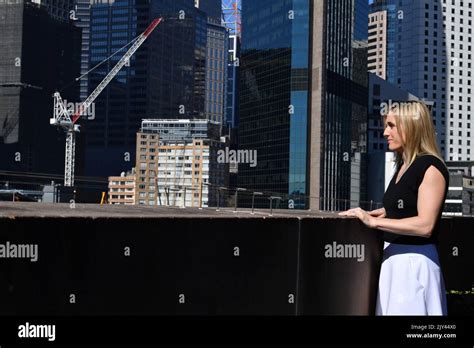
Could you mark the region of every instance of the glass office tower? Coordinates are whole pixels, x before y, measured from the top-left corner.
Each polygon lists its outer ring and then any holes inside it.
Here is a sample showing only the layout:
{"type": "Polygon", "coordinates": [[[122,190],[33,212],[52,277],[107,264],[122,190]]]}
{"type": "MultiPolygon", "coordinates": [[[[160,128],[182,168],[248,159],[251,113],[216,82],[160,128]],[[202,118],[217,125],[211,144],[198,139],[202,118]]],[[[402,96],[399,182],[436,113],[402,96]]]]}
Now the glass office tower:
{"type": "Polygon", "coordinates": [[[207,119],[221,123],[221,129],[225,122],[227,77],[228,59],[227,53],[228,51],[228,34],[226,28],[220,25],[220,21],[218,22],[213,21],[212,18],[208,18],[207,39],[206,68],[206,101],[205,110],[207,119]]]}
{"type": "MultiPolygon", "coordinates": [[[[79,98],[79,89],[71,83],[80,73],[80,30],[57,16],[52,16],[49,8],[40,4],[27,1],[0,1],[0,164],[1,170],[31,173],[43,173],[64,175],[64,152],[65,134],[49,124],[49,120],[53,115],[53,100],[52,96],[55,91],[60,91],[63,98],[69,102],[77,102],[79,98]]],[[[17,181],[28,180],[17,178],[17,181]]],[[[80,168],[75,172],[80,173],[80,168]]]]}
{"type": "MultiPolygon", "coordinates": [[[[365,150],[365,134],[367,111],[367,26],[368,4],[358,0],[317,1],[301,0],[280,0],[276,1],[242,2],[242,44],[239,137],[241,150],[257,150],[258,164],[254,169],[247,164],[239,164],[238,187],[275,194],[282,197],[279,208],[307,208],[327,210],[341,209],[349,204],[352,196],[361,200],[364,195],[364,166],[359,164],[357,180],[351,180],[355,164],[365,150]],[[360,194],[353,195],[354,190],[360,194]]],[[[240,204],[246,205],[247,201],[243,199],[240,204]]],[[[267,207],[269,202],[260,202],[267,207]]]]}
{"type": "MultiPolygon", "coordinates": [[[[307,135],[309,84],[309,34],[309,0],[277,1],[266,0],[257,2],[242,2],[242,37],[240,99],[239,103],[240,115],[239,133],[240,149],[257,150],[258,164],[254,169],[247,164],[239,164],[238,186],[245,188],[270,192],[307,195],[307,135]]],[[[300,203],[304,207],[305,201],[303,197],[300,203]]]]}
{"type": "MultiPolygon", "coordinates": [[[[72,14],[74,17],[74,22],[77,27],[81,28],[82,32],[81,62],[81,75],[85,74],[89,68],[89,51],[90,29],[90,0],[75,0],[75,4],[74,9],[72,14]]],[[[88,81],[87,76],[80,80],[80,97],[81,101],[86,99],[88,95],[88,81]]]]}

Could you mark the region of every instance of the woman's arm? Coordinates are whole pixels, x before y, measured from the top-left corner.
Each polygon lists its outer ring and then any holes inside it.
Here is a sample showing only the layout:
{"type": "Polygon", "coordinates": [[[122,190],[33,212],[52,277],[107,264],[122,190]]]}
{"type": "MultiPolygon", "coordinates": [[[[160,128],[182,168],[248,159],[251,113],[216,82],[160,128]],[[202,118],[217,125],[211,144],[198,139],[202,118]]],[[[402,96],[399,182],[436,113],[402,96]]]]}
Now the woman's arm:
{"type": "Polygon", "coordinates": [[[444,178],[440,171],[431,165],[427,170],[418,190],[418,197],[417,202],[418,216],[401,219],[390,219],[384,218],[376,220],[375,227],[381,230],[398,234],[424,237],[429,238],[437,221],[438,215],[443,203],[446,183],[444,178]]]}
{"type": "Polygon", "coordinates": [[[374,228],[393,233],[403,235],[424,237],[429,238],[436,223],[439,212],[442,207],[446,183],[444,178],[440,171],[431,165],[426,172],[422,182],[419,187],[417,203],[418,215],[414,217],[401,219],[375,218],[360,208],[352,209],[339,215],[356,216],[369,227],[374,228]]]}

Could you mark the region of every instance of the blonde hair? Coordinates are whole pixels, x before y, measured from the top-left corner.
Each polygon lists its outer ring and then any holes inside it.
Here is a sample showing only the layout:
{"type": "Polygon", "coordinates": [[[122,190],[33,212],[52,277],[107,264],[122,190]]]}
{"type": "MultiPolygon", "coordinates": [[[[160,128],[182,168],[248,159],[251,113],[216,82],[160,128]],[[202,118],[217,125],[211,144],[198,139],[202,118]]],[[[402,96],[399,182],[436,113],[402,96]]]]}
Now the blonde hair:
{"type": "MultiPolygon", "coordinates": [[[[444,165],[444,161],[437,146],[435,129],[433,123],[429,110],[426,104],[420,101],[409,101],[407,102],[401,102],[391,103],[388,111],[396,116],[397,124],[402,142],[402,146],[408,162],[407,167],[411,165],[418,155],[433,155],[440,159],[444,165]]],[[[396,169],[399,170],[403,163],[402,153],[397,152],[395,156],[395,161],[396,169]]],[[[383,114],[384,127],[386,120],[387,114],[383,114]]]]}

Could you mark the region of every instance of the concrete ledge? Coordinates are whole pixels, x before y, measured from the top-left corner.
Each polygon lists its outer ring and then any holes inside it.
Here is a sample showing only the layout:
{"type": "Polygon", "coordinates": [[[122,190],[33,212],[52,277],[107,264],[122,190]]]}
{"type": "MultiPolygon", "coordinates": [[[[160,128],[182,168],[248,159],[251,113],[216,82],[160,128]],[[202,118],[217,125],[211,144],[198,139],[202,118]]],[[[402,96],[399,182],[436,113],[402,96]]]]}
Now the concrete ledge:
{"type": "MultiPolygon", "coordinates": [[[[272,217],[261,211],[252,216],[249,211],[236,212],[194,209],[76,205],[72,210],[69,205],[1,202],[0,207],[0,243],[38,245],[38,260],[32,263],[29,259],[0,258],[0,315],[247,315],[370,315],[374,313],[382,249],[381,233],[367,228],[355,218],[341,218],[332,213],[319,214],[303,211],[275,212],[272,217]],[[356,254],[357,246],[363,251],[363,257],[356,254]],[[338,255],[336,251],[340,246],[345,253],[338,255]]],[[[468,270],[474,269],[472,254],[474,222],[472,218],[443,218],[440,253],[448,290],[470,288],[474,277],[468,270]],[[452,247],[460,247],[458,256],[452,256],[452,247]]]]}
{"type": "MultiPolygon", "coordinates": [[[[70,218],[74,217],[91,218],[160,218],[164,217],[183,218],[193,217],[194,218],[227,218],[231,217],[248,218],[256,218],[269,217],[272,212],[268,209],[256,209],[253,215],[251,209],[246,209],[240,208],[235,212],[230,208],[222,208],[218,211],[214,208],[190,208],[147,206],[137,206],[85,204],[69,204],[63,203],[53,204],[47,203],[9,202],[0,202],[0,218],[5,217],[11,218],[22,217],[37,217],[70,218]]],[[[319,218],[341,218],[334,212],[316,212],[297,210],[279,210],[273,209],[273,217],[296,218],[310,217],[319,218]]]]}

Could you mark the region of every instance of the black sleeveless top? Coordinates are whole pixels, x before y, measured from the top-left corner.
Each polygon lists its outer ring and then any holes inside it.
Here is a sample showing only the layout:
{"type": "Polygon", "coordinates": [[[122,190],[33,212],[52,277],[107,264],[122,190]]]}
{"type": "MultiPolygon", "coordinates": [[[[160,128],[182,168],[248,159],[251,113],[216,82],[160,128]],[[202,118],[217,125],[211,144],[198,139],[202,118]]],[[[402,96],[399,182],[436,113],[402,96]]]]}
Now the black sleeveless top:
{"type": "MultiPolygon", "coordinates": [[[[386,218],[397,219],[412,217],[418,215],[417,205],[418,189],[423,180],[426,171],[432,165],[438,169],[444,177],[446,182],[446,187],[443,202],[446,197],[449,184],[449,173],[443,162],[435,156],[431,155],[419,155],[405,171],[397,184],[396,180],[399,170],[394,175],[384,195],[383,204],[386,211],[386,218]]],[[[441,207],[437,221],[430,238],[419,237],[415,236],[406,236],[388,232],[384,232],[384,240],[390,243],[419,245],[426,244],[437,244],[437,241],[442,211],[441,207]]]]}

